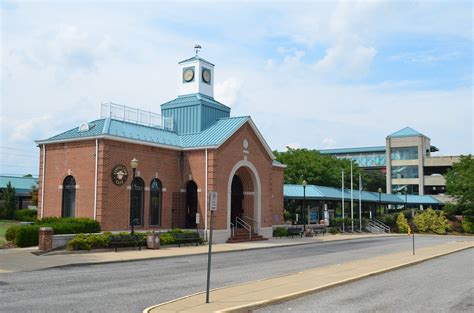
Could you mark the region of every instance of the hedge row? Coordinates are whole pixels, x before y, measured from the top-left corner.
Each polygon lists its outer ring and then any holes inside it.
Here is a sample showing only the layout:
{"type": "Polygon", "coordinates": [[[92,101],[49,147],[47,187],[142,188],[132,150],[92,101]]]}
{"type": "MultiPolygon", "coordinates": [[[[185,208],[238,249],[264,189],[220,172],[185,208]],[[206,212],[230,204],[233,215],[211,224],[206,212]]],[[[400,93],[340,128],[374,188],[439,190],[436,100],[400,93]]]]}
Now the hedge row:
{"type": "Polygon", "coordinates": [[[33,222],[37,220],[37,210],[31,209],[23,209],[19,210],[16,210],[14,213],[14,219],[21,221],[24,221],[33,222]]]}
{"type": "Polygon", "coordinates": [[[68,234],[91,233],[95,233],[100,232],[100,225],[98,222],[88,218],[58,218],[44,218],[31,225],[15,225],[8,228],[6,232],[6,239],[13,242],[18,247],[28,247],[38,245],[38,240],[39,236],[38,232],[40,227],[49,227],[53,228],[54,234],[68,234]]]}

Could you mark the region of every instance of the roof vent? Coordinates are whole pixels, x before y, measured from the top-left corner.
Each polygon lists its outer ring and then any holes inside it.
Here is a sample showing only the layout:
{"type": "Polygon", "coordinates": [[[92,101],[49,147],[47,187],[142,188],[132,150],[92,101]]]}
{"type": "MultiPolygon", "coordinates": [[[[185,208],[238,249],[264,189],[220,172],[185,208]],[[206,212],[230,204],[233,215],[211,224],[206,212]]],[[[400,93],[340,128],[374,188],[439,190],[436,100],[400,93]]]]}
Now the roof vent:
{"type": "Polygon", "coordinates": [[[90,128],[88,123],[81,123],[79,126],[78,132],[82,132],[89,131],[90,128]]]}

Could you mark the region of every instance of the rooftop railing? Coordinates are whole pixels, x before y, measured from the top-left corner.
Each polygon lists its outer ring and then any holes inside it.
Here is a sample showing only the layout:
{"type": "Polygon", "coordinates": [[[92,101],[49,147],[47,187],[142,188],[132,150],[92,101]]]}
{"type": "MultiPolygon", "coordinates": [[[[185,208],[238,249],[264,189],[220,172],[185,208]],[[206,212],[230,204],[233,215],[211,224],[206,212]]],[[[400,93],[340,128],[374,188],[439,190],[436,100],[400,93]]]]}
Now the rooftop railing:
{"type": "Polygon", "coordinates": [[[127,107],[127,106],[110,102],[106,103],[101,103],[101,118],[111,118],[132,123],[168,130],[173,130],[173,121],[172,117],[164,117],[160,114],[155,113],[138,109],[138,108],[127,107]]]}

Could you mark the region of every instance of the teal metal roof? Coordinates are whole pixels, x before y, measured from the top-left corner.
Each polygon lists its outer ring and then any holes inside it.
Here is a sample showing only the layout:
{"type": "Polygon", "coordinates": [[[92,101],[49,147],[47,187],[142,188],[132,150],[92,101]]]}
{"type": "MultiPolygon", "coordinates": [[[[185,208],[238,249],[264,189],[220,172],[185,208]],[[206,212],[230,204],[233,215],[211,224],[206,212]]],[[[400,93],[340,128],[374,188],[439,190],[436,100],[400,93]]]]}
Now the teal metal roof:
{"type": "Polygon", "coordinates": [[[202,58],[197,55],[196,55],[192,57],[182,61],[178,62],[178,64],[181,64],[193,61],[200,61],[205,62],[213,66],[214,66],[214,64],[202,58]]]}
{"type": "Polygon", "coordinates": [[[161,108],[164,109],[179,107],[183,106],[200,105],[204,105],[208,106],[229,112],[230,112],[230,108],[227,106],[217,101],[213,98],[203,94],[199,93],[193,93],[195,94],[182,95],[177,97],[177,98],[167,102],[161,105],[161,108]]]}
{"type": "Polygon", "coordinates": [[[16,192],[29,192],[31,191],[31,187],[34,186],[38,187],[38,178],[30,177],[26,177],[6,176],[0,176],[0,189],[6,188],[6,187],[9,181],[16,190],[16,192]]]}
{"type": "MultiPolygon", "coordinates": [[[[406,200],[410,204],[435,205],[443,204],[436,199],[430,196],[424,195],[408,195],[405,200],[405,195],[400,195],[381,193],[380,203],[389,204],[405,204],[406,200]]],[[[341,188],[313,185],[306,185],[306,199],[311,200],[321,200],[342,201],[342,195],[341,188]]],[[[304,199],[304,189],[302,185],[284,184],[284,199],[304,199]]],[[[373,192],[361,191],[361,200],[364,202],[368,202],[379,203],[379,192],[373,192]]],[[[345,201],[350,201],[350,189],[344,189],[344,195],[345,201]]],[[[354,201],[359,201],[359,190],[353,190],[353,197],[354,201]]]]}
{"type": "Polygon", "coordinates": [[[251,118],[248,116],[244,116],[242,117],[231,117],[219,119],[212,125],[203,131],[199,133],[195,134],[183,135],[179,136],[181,140],[182,148],[188,148],[204,146],[217,146],[223,143],[227,139],[238,129],[247,122],[251,118]]]}
{"type": "Polygon", "coordinates": [[[426,137],[421,133],[409,127],[406,127],[402,129],[387,136],[387,138],[408,137],[418,136],[422,136],[426,137]]]}
{"type": "Polygon", "coordinates": [[[320,150],[318,151],[322,154],[343,154],[362,153],[368,153],[381,152],[385,153],[386,151],[386,147],[384,146],[374,146],[372,147],[362,147],[346,148],[330,149],[326,149],[320,150]]]}
{"type": "Polygon", "coordinates": [[[108,136],[164,145],[179,148],[191,148],[202,147],[219,146],[241,127],[251,119],[248,115],[241,117],[231,117],[219,119],[206,129],[200,133],[187,135],[179,135],[175,132],[153,127],[108,118],[94,121],[89,123],[90,130],[82,132],[76,127],[58,135],[45,140],[44,142],[69,140],[85,138],[91,138],[103,136],[108,136]]]}

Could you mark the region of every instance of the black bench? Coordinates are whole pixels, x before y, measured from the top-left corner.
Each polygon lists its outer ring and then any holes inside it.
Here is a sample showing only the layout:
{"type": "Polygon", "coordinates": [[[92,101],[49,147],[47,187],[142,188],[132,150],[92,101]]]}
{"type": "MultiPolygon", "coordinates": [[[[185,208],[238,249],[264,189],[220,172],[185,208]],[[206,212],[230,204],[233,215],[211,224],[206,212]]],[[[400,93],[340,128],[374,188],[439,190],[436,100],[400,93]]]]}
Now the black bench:
{"type": "Polygon", "coordinates": [[[109,246],[115,249],[115,252],[117,252],[117,248],[122,247],[138,247],[141,251],[141,247],[146,245],[146,240],[144,240],[142,236],[130,235],[123,235],[115,236],[113,235],[109,237],[110,242],[109,246]]]}
{"type": "Polygon", "coordinates": [[[180,244],[192,243],[196,243],[196,246],[198,246],[201,241],[199,233],[195,232],[197,233],[175,233],[171,235],[175,238],[175,240],[179,247],[182,245],[180,244]]]}
{"type": "Polygon", "coordinates": [[[297,235],[301,237],[303,236],[303,229],[299,227],[291,227],[289,228],[288,229],[288,235],[292,237],[293,239],[293,236],[297,235]]]}
{"type": "Polygon", "coordinates": [[[312,226],[313,233],[317,236],[318,234],[322,234],[324,237],[324,235],[327,231],[327,226],[325,225],[314,225],[316,226],[312,226]]]}

